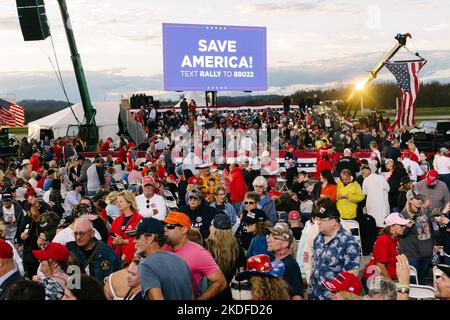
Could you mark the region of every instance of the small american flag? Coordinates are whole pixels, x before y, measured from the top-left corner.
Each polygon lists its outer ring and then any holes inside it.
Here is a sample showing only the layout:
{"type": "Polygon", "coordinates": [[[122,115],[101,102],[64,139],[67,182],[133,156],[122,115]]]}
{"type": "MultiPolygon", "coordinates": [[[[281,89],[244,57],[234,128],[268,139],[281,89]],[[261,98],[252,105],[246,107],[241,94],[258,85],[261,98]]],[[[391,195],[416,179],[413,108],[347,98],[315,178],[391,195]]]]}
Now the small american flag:
{"type": "Polygon", "coordinates": [[[425,64],[426,64],[427,60],[422,60],[420,61],[396,62],[386,62],[385,65],[388,70],[394,75],[401,89],[401,103],[397,110],[397,115],[392,127],[411,126],[415,124],[414,118],[416,109],[414,103],[418,94],[419,88],[419,82],[418,73],[425,64]]]}
{"type": "Polygon", "coordinates": [[[0,119],[4,125],[12,127],[23,127],[25,122],[24,109],[23,107],[6,100],[0,98],[0,119]]]}

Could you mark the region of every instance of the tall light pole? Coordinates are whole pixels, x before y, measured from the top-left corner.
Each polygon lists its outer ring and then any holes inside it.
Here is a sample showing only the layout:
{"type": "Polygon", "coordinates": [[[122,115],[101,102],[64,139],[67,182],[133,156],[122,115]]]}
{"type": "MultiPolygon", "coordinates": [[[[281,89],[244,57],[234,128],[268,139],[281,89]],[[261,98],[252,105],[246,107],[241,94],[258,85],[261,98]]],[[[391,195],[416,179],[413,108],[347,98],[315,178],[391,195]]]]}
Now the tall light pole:
{"type": "Polygon", "coordinates": [[[356,84],[355,89],[360,95],[360,100],[361,112],[363,115],[364,111],[364,102],[363,98],[364,94],[364,89],[366,85],[367,81],[363,80],[361,81],[360,81],[356,84]]]}

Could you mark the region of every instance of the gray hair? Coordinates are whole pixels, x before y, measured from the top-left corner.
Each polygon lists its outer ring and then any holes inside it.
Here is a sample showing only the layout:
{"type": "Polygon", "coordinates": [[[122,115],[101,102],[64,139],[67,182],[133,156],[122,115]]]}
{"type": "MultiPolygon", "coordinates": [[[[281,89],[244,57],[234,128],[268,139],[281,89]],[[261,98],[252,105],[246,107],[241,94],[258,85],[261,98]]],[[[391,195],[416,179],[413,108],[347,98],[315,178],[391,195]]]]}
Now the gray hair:
{"type": "Polygon", "coordinates": [[[376,295],[381,295],[384,301],[385,300],[396,300],[397,298],[397,290],[396,283],[384,277],[380,276],[378,276],[370,282],[370,284],[368,294],[371,298],[375,296],[376,295]]]}
{"type": "Polygon", "coordinates": [[[263,176],[259,176],[255,178],[252,184],[254,186],[258,185],[259,186],[263,186],[264,188],[264,190],[266,190],[268,186],[266,178],[263,177],[263,176]]]}
{"type": "Polygon", "coordinates": [[[80,217],[76,219],[75,224],[84,223],[86,223],[89,227],[90,230],[94,230],[94,227],[92,221],[90,220],[89,219],[86,215],[81,215],[80,217]]]}

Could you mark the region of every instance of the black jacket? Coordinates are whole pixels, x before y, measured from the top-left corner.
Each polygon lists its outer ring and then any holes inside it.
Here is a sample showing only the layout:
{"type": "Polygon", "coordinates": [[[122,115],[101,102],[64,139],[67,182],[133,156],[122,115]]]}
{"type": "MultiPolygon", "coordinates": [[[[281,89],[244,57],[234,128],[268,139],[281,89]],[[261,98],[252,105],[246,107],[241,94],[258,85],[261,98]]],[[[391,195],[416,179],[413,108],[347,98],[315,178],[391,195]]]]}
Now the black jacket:
{"type": "Polygon", "coordinates": [[[206,240],[209,236],[210,231],[209,229],[214,218],[219,212],[216,208],[209,206],[203,202],[200,206],[194,210],[190,209],[189,205],[180,208],[180,212],[187,214],[190,218],[192,227],[199,229],[202,236],[206,240]]]}
{"type": "Polygon", "coordinates": [[[19,271],[17,269],[17,271],[8,277],[0,286],[0,300],[6,300],[10,287],[16,282],[23,279],[23,277],[21,276],[19,271]]]}
{"type": "Polygon", "coordinates": [[[356,178],[356,173],[360,171],[360,168],[358,164],[356,159],[350,156],[351,157],[342,157],[339,161],[336,166],[337,172],[340,173],[343,169],[347,169],[351,171],[353,177],[356,178]]]}

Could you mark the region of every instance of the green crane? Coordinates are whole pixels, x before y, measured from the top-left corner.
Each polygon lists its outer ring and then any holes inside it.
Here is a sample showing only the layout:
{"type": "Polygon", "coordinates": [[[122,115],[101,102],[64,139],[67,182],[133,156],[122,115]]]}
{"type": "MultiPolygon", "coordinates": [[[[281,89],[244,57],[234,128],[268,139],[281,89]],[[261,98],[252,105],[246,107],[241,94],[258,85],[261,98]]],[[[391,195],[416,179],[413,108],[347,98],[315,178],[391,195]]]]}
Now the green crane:
{"type": "Polygon", "coordinates": [[[80,55],[77,48],[75,39],[66,2],[65,0],[57,0],[59,5],[67,38],[71,54],[71,58],[73,65],[77,82],[85,117],[85,124],[79,125],[79,133],[82,139],[89,145],[95,145],[98,141],[98,128],[95,119],[96,111],[92,105],[89,93],[88,87],[83,68],[80,55]]]}

